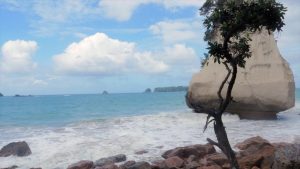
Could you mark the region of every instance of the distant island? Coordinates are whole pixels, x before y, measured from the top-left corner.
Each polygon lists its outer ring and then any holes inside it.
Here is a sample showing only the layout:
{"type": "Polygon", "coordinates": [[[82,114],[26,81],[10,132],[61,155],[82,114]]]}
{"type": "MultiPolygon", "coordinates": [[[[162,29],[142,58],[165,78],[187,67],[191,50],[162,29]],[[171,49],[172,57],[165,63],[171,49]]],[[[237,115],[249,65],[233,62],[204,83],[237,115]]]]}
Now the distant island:
{"type": "Polygon", "coordinates": [[[13,97],[32,97],[32,95],[21,95],[17,94],[13,97]]]}
{"type": "Polygon", "coordinates": [[[149,88],[148,88],[143,92],[146,93],[151,93],[153,91],[149,88]]]}
{"type": "Polygon", "coordinates": [[[176,87],[172,86],[170,87],[158,87],[154,89],[154,92],[172,92],[187,91],[188,89],[188,87],[186,86],[178,86],[176,87]]]}
{"type": "Polygon", "coordinates": [[[0,97],[3,97],[4,96],[1,92],[0,95],[0,97]]]}
{"type": "Polygon", "coordinates": [[[102,93],[102,95],[107,95],[108,93],[105,89],[102,93]]]}

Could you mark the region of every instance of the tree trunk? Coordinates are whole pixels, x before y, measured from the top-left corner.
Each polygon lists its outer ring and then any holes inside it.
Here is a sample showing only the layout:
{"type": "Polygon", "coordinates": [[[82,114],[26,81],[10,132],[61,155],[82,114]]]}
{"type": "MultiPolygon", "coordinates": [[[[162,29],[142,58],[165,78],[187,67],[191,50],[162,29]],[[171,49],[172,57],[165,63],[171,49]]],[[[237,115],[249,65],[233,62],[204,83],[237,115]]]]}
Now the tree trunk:
{"type": "Polygon", "coordinates": [[[214,130],[218,141],[219,147],[226,155],[231,164],[231,168],[234,169],[239,169],[239,166],[236,158],[235,153],[232,149],[228,139],[226,131],[222,121],[222,117],[220,116],[219,115],[216,119],[215,117],[214,130]]]}

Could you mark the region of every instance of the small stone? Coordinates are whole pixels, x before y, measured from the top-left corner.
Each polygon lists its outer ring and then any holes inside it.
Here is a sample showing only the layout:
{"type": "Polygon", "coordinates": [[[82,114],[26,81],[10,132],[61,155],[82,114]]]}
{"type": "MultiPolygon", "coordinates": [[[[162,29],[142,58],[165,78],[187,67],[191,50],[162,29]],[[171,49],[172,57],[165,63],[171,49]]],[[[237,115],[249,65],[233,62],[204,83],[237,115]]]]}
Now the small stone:
{"type": "Polygon", "coordinates": [[[141,150],[134,153],[138,155],[144,154],[149,152],[146,150],[141,150]]]}
{"type": "Polygon", "coordinates": [[[91,169],[93,166],[93,162],[91,161],[85,160],[81,160],[83,161],[80,161],[76,163],[72,164],[70,166],[69,165],[67,169],[91,169]]]}
{"type": "Polygon", "coordinates": [[[6,157],[12,155],[18,156],[21,157],[30,155],[32,153],[28,145],[25,141],[21,141],[23,142],[14,142],[10,143],[2,148],[0,151],[0,157],[6,157]]]}

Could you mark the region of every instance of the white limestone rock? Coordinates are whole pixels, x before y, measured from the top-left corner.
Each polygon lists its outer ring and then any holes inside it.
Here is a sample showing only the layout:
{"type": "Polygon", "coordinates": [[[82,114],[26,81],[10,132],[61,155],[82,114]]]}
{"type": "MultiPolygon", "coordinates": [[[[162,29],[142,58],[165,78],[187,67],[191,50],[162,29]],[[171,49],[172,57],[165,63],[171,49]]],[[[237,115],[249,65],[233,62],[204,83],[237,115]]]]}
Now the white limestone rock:
{"type": "MultiPolygon", "coordinates": [[[[242,118],[253,119],[269,119],[276,118],[276,113],[286,110],[294,106],[295,102],[295,86],[293,74],[286,60],[282,58],[273,35],[268,33],[267,31],[262,31],[264,32],[252,34],[252,40],[250,43],[252,55],[248,60],[247,58],[245,68],[238,68],[238,72],[236,82],[233,89],[232,96],[236,102],[231,102],[226,112],[237,114],[242,118]]],[[[227,74],[224,64],[213,63],[212,57],[208,61],[208,65],[204,66],[202,70],[194,75],[190,83],[187,98],[188,103],[196,103],[207,108],[217,107],[218,103],[218,99],[217,92],[221,83],[227,74]]],[[[224,98],[227,87],[227,83],[223,90],[222,95],[224,98]]]]}

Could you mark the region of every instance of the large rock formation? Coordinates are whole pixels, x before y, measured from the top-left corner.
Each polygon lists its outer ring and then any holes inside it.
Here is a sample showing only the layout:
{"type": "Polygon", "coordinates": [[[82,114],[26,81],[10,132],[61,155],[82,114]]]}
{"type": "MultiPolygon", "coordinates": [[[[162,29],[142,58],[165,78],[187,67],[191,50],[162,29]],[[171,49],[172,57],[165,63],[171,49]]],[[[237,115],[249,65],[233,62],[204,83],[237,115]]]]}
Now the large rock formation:
{"type": "MultiPolygon", "coordinates": [[[[252,55],[251,58],[247,59],[245,68],[238,68],[238,72],[236,82],[232,92],[232,96],[236,102],[231,102],[226,111],[230,113],[238,114],[241,118],[254,119],[271,119],[276,118],[276,113],[286,110],[294,106],[295,102],[295,85],[293,75],[288,63],[282,58],[273,35],[268,33],[267,31],[263,31],[260,33],[256,33],[252,35],[252,40],[250,43],[252,55]]],[[[204,107],[209,108],[217,107],[218,103],[218,99],[217,92],[221,83],[224,79],[227,73],[224,65],[213,62],[211,57],[208,62],[199,73],[196,73],[191,80],[187,96],[188,105],[190,103],[199,104],[204,107]]],[[[222,95],[225,96],[227,85],[226,83],[222,95]]]]}

